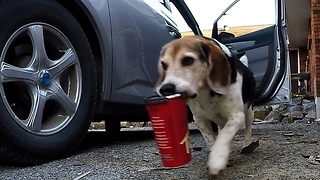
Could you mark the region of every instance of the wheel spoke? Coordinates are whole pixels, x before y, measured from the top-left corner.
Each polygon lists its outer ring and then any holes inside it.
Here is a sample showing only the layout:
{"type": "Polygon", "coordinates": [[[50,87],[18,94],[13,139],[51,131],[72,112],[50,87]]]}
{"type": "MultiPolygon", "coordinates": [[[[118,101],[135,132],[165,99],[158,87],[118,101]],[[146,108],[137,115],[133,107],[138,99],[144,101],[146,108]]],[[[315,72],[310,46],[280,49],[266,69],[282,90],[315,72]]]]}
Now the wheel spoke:
{"type": "Polygon", "coordinates": [[[58,102],[60,104],[67,114],[68,115],[72,115],[76,110],[76,103],[72,100],[69,97],[63,90],[60,86],[55,83],[52,83],[51,87],[50,85],[50,89],[53,93],[51,98],[52,98],[58,102]]]}
{"type": "Polygon", "coordinates": [[[69,50],[66,50],[63,56],[59,59],[55,61],[50,61],[53,63],[50,66],[49,70],[48,68],[49,73],[53,76],[60,74],[69,67],[77,63],[76,58],[76,56],[73,50],[71,49],[67,49],[69,50]]]}
{"type": "Polygon", "coordinates": [[[29,27],[29,31],[32,42],[33,48],[33,60],[29,63],[32,63],[32,65],[39,65],[45,68],[47,66],[46,63],[46,62],[48,59],[45,48],[44,39],[43,26],[41,25],[34,25],[29,27]]]}
{"type": "Polygon", "coordinates": [[[19,81],[29,81],[36,82],[37,80],[37,74],[33,69],[29,68],[22,68],[8,64],[3,62],[1,65],[1,75],[2,75],[1,79],[2,83],[8,82],[19,81]]]}
{"type": "Polygon", "coordinates": [[[32,104],[30,115],[29,114],[28,120],[27,127],[34,132],[40,132],[42,123],[44,108],[48,97],[41,95],[46,93],[37,93],[36,91],[32,91],[33,97],[34,98],[32,104]]]}

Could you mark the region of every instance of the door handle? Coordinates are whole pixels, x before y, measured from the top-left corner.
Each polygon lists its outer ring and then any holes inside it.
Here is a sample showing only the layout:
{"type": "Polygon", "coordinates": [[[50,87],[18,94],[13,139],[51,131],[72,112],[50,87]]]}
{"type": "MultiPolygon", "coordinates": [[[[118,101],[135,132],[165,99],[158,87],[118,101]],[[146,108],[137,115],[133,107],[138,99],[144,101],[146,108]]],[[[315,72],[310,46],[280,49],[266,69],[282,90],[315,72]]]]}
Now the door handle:
{"type": "Polygon", "coordinates": [[[226,45],[226,46],[228,49],[232,49],[234,48],[230,45],[226,45]]]}

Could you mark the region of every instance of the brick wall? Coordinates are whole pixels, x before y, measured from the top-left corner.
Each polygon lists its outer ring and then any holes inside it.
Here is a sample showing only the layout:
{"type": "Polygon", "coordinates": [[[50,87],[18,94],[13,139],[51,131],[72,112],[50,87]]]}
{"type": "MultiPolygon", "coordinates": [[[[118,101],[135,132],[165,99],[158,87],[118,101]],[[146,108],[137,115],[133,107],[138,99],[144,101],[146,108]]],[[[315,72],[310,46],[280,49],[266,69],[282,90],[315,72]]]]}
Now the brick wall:
{"type": "Polygon", "coordinates": [[[318,97],[320,97],[320,0],[311,0],[311,12],[310,16],[311,18],[310,30],[311,38],[310,62],[311,86],[311,92],[315,94],[318,97]]]}

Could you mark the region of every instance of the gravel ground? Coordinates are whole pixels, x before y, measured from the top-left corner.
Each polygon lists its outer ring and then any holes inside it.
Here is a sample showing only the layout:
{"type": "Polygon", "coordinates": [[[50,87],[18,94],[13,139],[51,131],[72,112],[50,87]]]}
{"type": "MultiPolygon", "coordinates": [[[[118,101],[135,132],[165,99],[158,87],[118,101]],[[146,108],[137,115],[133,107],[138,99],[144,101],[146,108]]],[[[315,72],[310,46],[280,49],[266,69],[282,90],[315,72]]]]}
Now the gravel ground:
{"type": "Polygon", "coordinates": [[[30,167],[18,167],[0,166],[0,179],[92,179],[163,179],[167,180],[184,179],[219,179],[217,180],[237,179],[320,179],[320,163],[312,158],[320,155],[320,127],[317,123],[311,124],[302,124],[294,123],[292,124],[259,124],[253,126],[253,134],[255,138],[260,140],[260,146],[256,149],[254,153],[247,155],[240,154],[243,136],[243,130],[241,130],[235,138],[232,145],[232,150],[228,167],[222,171],[220,175],[215,177],[208,175],[206,163],[209,152],[199,131],[192,127],[190,133],[190,141],[192,148],[192,161],[183,167],[174,169],[167,169],[162,166],[151,128],[126,128],[118,136],[107,134],[106,132],[94,131],[89,132],[84,142],[77,152],[72,156],[68,158],[54,161],[42,165],[30,167]]]}

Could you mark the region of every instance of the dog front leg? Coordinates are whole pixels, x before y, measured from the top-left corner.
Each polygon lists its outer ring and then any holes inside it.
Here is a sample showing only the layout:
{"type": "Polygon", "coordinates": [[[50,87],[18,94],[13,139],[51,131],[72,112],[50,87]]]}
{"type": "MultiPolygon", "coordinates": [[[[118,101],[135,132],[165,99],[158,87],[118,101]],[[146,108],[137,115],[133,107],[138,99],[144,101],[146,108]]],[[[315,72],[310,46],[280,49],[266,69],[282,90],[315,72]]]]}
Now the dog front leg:
{"type": "Polygon", "coordinates": [[[217,175],[220,171],[226,167],[228,161],[230,150],[230,145],[234,137],[238,131],[241,126],[242,125],[243,125],[245,120],[245,116],[243,112],[239,111],[232,114],[228,119],[228,121],[222,129],[220,130],[218,135],[214,144],[211,148],[211,151],[209,156],[208,165],[210,174],[217,175]]]}
{"type": "Polygon", "coordinates": [[[214,143],[214,133],[212,128],[211,121],[206,118],[207,117],[201,116],[194,116],[194,118],[195,124],[201,133],[205,140],[210,150],[214,143]]]}

